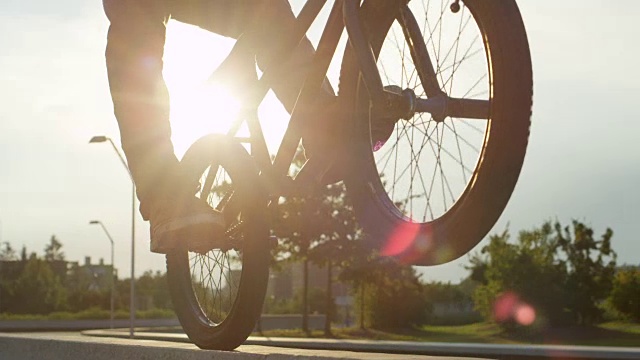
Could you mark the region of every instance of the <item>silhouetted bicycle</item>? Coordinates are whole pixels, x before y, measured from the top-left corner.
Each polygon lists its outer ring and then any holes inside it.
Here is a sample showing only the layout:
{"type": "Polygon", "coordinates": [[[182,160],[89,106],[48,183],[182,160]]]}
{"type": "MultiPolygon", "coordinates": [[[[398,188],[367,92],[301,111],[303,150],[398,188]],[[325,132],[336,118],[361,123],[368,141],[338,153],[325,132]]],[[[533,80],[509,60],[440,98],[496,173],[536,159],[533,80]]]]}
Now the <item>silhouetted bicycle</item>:
{"type": "MultiPolygon", "coordinates": [[[[200,179],[199,197],[224,213],[229,225],[226,237],[219,247],[204,255],[180,250],[167,255],[167,270],[174,308],[187,335],[198,347],[210,349],[234,349],[248,338],[260,314],[267,286],[270,248],[267,207],[282,195],[303,195],[320,187],[319,179],[330,167],[332,161],[310,159],[294,179],[287,175],[300,141],[304,115],[314,109],[314,102],[345,27],[350,38],[342,59],[338,99],[350,121],[339,129],[349,144],[328,151],[337,152],[327,159],[341,159],[349,170],[344,179],[361,227],[367,232],[370,245],[386,255],[412,265],[433,265],[448,262],[468,252],[488,233],[504,209],[520,174],[528,140],[532,101],[532,71],[527,37],[518,7],[514,0],[441,0],[437,1],[377,0],[336,0],[331,10],[312,65],[275,159],[270,157],[257,115],[257,108],[282,69],[275,64],[249,87],[245,108],[227,136],[209,135],[195,142],[181,162],[194,179],[200,179]],[[249,139],[235,136],[244,123],[250,131],[249,139]]],[[[296,31],[289,35],[287,48],[280,51],[283,60],[291,53],[327,1],[308,0],[298,16],[296,31]]],[[[251,33],[239,39],[230,57],[236,56],[251,48],[251,33]]]]}

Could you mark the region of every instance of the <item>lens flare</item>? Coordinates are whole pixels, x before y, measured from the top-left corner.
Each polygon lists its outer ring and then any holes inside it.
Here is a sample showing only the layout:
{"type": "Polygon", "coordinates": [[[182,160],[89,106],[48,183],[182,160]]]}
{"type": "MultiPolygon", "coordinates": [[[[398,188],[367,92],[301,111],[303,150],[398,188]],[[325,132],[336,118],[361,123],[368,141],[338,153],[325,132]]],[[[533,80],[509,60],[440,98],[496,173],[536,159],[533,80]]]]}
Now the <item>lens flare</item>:
{"type": "Polygon", "coordinates": [[[494,309],[493,313],[495,321],[500,322],[504,322],[513,321],[522,326],[530,326],[536,321],[536,311],[531,305],[520,299],[519,295],[513,292],[509,291],[497,297],[494,303],[494,309]]]}
{"type": "Polygon", "coordinates": [[[532,325],[536,318],[536,313],[534,308],[527,304],[522,304],[516,309],[515,318],[516,322],[521,325],[526,326],[532,325]]]}
{"type": "Polygon", "coordinates": [[[422,258],[433,249],[433,239],[430,227],[415,223],[404,223],[395,229],[395,230],[387,240],[382,248],[381,253],[382,256],[394,257],[400,262],[406,264],[412,264],[422,258]]]}
{"type": "Polygon", "coordinates": [[[398,227],[394,231],[386,242],[381,252],[381,255],[386,256],[397,256],[407,251],[413,245],[416,238],[419,235],[420,225],[412,223],[405,223],[398,227]]]}
{"type": "Polygon", "coordinates": [[[515,293],[511,292],[507,292],[497,297],[494,303],[494,319],[498,322],[505,322],[511,319],[513,315],[514,310],[519,302],[519,297],[515,293]]]}

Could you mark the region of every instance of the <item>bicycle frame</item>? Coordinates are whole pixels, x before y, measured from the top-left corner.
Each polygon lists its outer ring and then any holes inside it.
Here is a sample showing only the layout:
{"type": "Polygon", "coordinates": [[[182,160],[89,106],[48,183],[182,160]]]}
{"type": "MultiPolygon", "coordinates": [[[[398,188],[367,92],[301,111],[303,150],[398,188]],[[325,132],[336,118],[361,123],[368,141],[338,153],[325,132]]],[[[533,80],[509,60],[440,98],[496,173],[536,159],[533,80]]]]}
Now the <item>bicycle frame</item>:
{"type": "MultiPolygon", "coordinates": [[[[250,92],[240,114],[227,134],[234,137],[245,120],[250,131],[250,138],[238,140],[250,144],[252,155],[264,180],[270,195],[278,196],[293,189],[305,189],[318,184],[322,175],[331,167],[331,162],[307,161],[291,185],[287,174],[296,153],[301,137],[303,120],[318,92],[322,91],[322,85],[344,29],[346,28],[350,44],[355,52],[362,79],[370,98],[372,109],[408,120],[417,112],[430,112],[438,122],[449,116],[486,119],[489,113],[489,102],[480,100],[454,99],[449,97],[441,90],[417,21],[406,5],[408,1],[398,1],[399,7],[398,20],[402,23],[404,33],[427,95],[426,99],[416,98],[414,92],[406,89],[400,93],[385,90],[374,55],[362,29],[358,13],[360,0],[336,0],[331,10],[304,83],[293,111],[288,126],[274,160],[271,159],[257,113],[258,106],[267,94],[271,84],[284,69],[280,65],[288,59],[307,32],[327,1],[323,0],[308,0],[298,15],[294,29],[284,42],[283,48],[275,52],[279,56],[268,63],[262,77],[248,87],[250,92]]],[[[250,33],[238,40],[236,46],[243,46],[245,41],[251,45],[252,37],[250,33]]]]}
{"type": "MultiPolygon", "coordinates": [[[[251,145],[251,153],[270,191],[274,195],[281,194],[283,179],[287,179],[287,173],[295,155],[301,136],[301,129],[305,112],[315,95],[320,91],[332,58],[336,50],[344,28],[342,17],[345,0],[338,0],[334,3],[311,64],[296,104],[291,114],[289,124],[273,162],[270,156],[257,113],[257,109],[269,90],[271,82],[278,78],[283,69],[279,65],[289,58],[325,5],[327,0],[309,0],[304,5],[297,18],[294,29],[284,42],[283,48],[275,52],[279,56],[268,62],[269,66],[265,69],[261,78],[257,79],[255,83],[248,86],[250,92],[246,98],[241,112],[227,134],[234,137],[245,120],[250,132],[250,139],[238,139],[251,145]]],[[[242,42],[251,44],[252,36],[250,32],[240,38],[236,46],[243,46],[242,42]]]]}

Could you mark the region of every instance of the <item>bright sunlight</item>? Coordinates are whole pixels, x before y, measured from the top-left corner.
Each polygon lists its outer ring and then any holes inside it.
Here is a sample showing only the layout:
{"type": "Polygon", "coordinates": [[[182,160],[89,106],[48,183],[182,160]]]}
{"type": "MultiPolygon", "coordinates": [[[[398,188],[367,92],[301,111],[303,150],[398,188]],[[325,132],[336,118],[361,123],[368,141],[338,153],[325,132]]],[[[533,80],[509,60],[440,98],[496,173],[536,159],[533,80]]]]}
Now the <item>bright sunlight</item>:
{"type": "MultiPolygon", "coordinates": [[[[194,26],[184,24],[174,21],[169,21],[164,58],[164,75],[171,97],[171,112],[172,138],[176,153],[180,158],[189,146],[201,136],[211,133],[226,133],[242,107],[237,94],[233,94],[220,84],[210,83],[206,81],[231,50],[235,40],[215,35],[194,26]]],[[[259,116],[270,151],[275,152],[284,133],[289,115],[271,92],[259,107],[259,116]]],[[[245,130],[238,135],[246,136],[249,134],[245,130]]]]}

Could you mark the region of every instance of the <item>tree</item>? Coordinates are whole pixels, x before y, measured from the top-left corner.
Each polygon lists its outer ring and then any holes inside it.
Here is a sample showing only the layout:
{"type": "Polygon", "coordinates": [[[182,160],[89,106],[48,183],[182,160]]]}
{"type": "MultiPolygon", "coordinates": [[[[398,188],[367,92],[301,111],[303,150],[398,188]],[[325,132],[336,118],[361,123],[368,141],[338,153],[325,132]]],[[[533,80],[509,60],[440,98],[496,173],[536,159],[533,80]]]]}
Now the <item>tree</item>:
{"type": "Polygon", "coordinates": [[[21,252],[21,256],[20,259],[22,262],[26,262],[28,259],[27,250],[26,246],[23,245],[21,252]]]}
{"type": "Polygon", "coordinates": [[[504,312],[496,308],[497,301],[504,294],[516,294],[522,302],[538,310],[538,316],[557,319],[564,307],[562,301],[563,294],[562,289],[563,268],[554,263],[555,250],[557,246],[554,242],[551,225],[545,224],[539,229],[521,232],[518,244],[509,243],[510,236],[507,229],[502,234],[491,235],[489,244],[482,249],[481,254],[472,256],[472,276],[483,276],[482,285],[477,288],[473,295],[476,308],[480,313],[488,319],[496,320],[508,327],[514,319],[512,314],[516,309],[506,309],[508,316],[499,316],[504,312]],[[540,291],[540,285],[544,283],[545,291],[540,291]]]}
{"type": "MultiPolygon", "coordinates": [[[[318,191],[304,197],[296,196],[284,197],[278,204],[278,209],[273,220],[274,233],[280,240],[276,257],[294,261],[300,261],[303,265],[303,283],[301,307],[303,316],[302,329],[308,332],[308,323],[307,316],[309,308],[308,270],[309,262],[326,268],[328,281],[325,291],[325,311],[327,318],[325,325],[325,334],[330,335],[331,329],[330,324],[334,303],[332,291],[334,265],[343,270],[338,279],[350,282],[356,292],[360,294],[361,327],[365,326],[365,317],[374,325],[389,323],[384,321],[376,323],[371,314],[365,316],[365,301],[372,310],[372,298],[368,295],[374,291],[379,291],[382,297],[381,301],[386,300],[383,289],[388,290],[389,284],[396,285],[384,272],[376,272],[381,263],[374,251],[361,241],[363,233],[358,227],[353,208],[350,203],[344,184],[340,183],[323,187],[318,191]]],[[[400,276],[404,282],[396,290],[405,290],[417,282],[406,281],[410,276],[404,277],[400,276]]],[[[294,161],[294,169],[302,165],[301,151],[294,161]]],[[[398,274],[407,275],[402,270],[398,274]]],[[[401,300],[406,303],[410,300],[401,300]]]]}
{"type": "Polygon", "coordinates": [[[0,251],[0,261],[11,261],[16,260],[16,253],[9,242],[4,242],[1,244],[0,251]]]}
{"type": "Polygon", "coordinates": [[[51,269],[48,263],[32,255],[27,262],[21,274],[16,281],[13,293],[12,307],[6,310],[10,312],[25,314],[47,314],[53,311],[65,310],[66,306],[66,291],[60,280],[51,269]]]}
{"type": "Polygon", "coordinates": [[[393,260],[380,258],[376,267],[372,301],[371,310],[371,327],[378,329],[401,329],[423,324],[428,314],[426,299],[424,295],[424,289],[414,268],[410,266],[401,264],[393,260]]]}
{"type": "Polygon", "coordinates": [[[424,323],[428,312],[428,306],[424,293],[424,289],[415,270],[411,266],[402,264],[391,258],[381,257],[374,250],[368,249],[362,242],[353,242],[354,248],[359,249],[351,254],[356,254],[350,266],[345,268],[340,275],[340,279],[351,284],[356,294],[359,317],[359,327],[364,330],[368,326],[378,329],[384,329],[405,328],[424,323]]]}
{"type": "Polygon", "coordinates": [[[321,235],[309,252],[309,258],[313,263],[326,268],[327,274],[327,284],[325,292],[325,311],[326,315],[324,330],[325,336],[331,336],[331,320],[333,319],[335,306],[332,291],[334,280],[333,270],[335,265],[341,268],[349,268],[354,260],[354,258],[362,252],[355,252],[354,244],[360,240],[362,232],[358,226],[353,208],[348,199],[346,188],[343,183],[326,186],[323,192],[323,201],[318,206],[318,210],[324,220],[326,226],[318,231],[321,235]]]}
{"type": "Polygon", "coordinates": [[[446,315],[446,318],[438,315],[435,310],[437,305],[446,305],[459,310],[472,303],[472,296],[473,290],[466,290],[475,287],[472,280],[468,279],[457,285],[449,283],[434,282],[425,284],[423,290],[426,303],[426,310],[428,314],[427,323],[436,325],[446,321],[446,325],[454,325],[470,323],[477,319],[468,316],[462,312],[457,312],[456,316],[446,315]],[[458,313],[465,316],[457,316],[458,313]]]}
{"type": "Polygon", "coordinates": [[[636,322],[640,322],[640,269],[636,268],[625,268],[619,270],[614,277],[611,295],[609,301],[615,310],[624,316],[636,322]]]}
{"type": "Polygon", "coordinates": [[[65,254],[61,251],[62,243],[57,239],[55,235],[52,235],[49,244],[46,245],[45,250],[45,255],[44,257],[45,261],[59,261],[57,260],[63,261],[65,258],[65,254]]]}
{"type": "Polygon", "coordinates": [[[612,232],[608,229],[599,241],[593,240],[593,231],[582,223],[574,221],[573,228],[563,228],[557,223],[546,222],[541,227],[528,231],[521,231],[515,243],[509,242],[510,236],[508,230],[498,235],[491,235],[489,244],[482,249],[481,253],[473,256],[470,269],[474,278],[482,283],[474,293],[475,307],[488,319],[496,320],[508,328],[523,325],[528,325],[534,320],[542,320],[554,324],[578,323],[585,324],[597,319],[599,310],[597,304],[605,298],[611,283],[612,266],[615,266],[615,256],[610,246],[612,232]]]}
{"type": "Polygon", "coordinates": [[[606,299],[611,290],[616,266],[616,255],[610,246],[613,233],[611,229],[607,229],[599,240],[595,240],[593,230],[581,222],[573,221],[571,227],[562,228],[558,222],[555,226],[557,239],[567,261],[568,270],[565,288],[569,302],[569,307],[575,317],[574,321],[580,324],[590,324],[600,319],[602,314],[599,304],[602,300],[606,299]]]}
{"type": "MultiPolygon", "coordinates": [[[[294,195],[285,197],[279,202],[277,211],[273,212],[274,216],[272,223],[275,235],[281,240],[278,247],[276,258],[285,258],[289,261],[295,262],[300,261],[303,265],[303,282],[301,311],[302,315],[302,330],[308,333],[308,274],[311,249],[319,243],[326,240],[327,229],[331,229],[331,210],[326,201],[326,187],[321,191],[312,193],[304,197],[294,195]]],[[[300,147],[293,161],[294,173],[298,171],[304,163],[304,153],[300,147]]]]}
{"type": "Polygon", "coordinates": [[[307,302],[308,286],[308,252],[311,245],[313,235],[309,231],[304,229],[304,220],[307,216],[306,211],[306,199],[295,197],[288,197],[283,199],[279,204],[277,213],[273,223],[274,232],[280,241],[278,248],[278,252],[287,259],[285,260],[294,262],[301,261],[303,265],[303,275],[302,306],[301,310],[302,316],[302,327],[303,331],[308,332],[308,306],[307,302]]]}
{"type": "Polygon", "coordinates": [[[364,330],[366,327],[367,320],[370,316],[371,310],[367,311],[367,301],[372,297],[370,289],[373,285],[377,276],[375,272],[377,268],[377,263],[379,259],[375,252],[366,249],[361,242],[353,243],[353,247],[357,250],[350,253],[359,255],[354,257],[349,267],[344,267],[338,278],[344,282],[350,283],[353,290],[356,295],[358,305],[359,327],[364,330]]]}
{"type": "Polygon", "coordinates": [[[166,274],[159,271],[153,272],[149,270],[144,272],[144,274],[136,280],[136,290],[139,301],[144,300],[139,309],[149,309],[153,308],[166,309],[173,309],[172,305],[167,281],[166,274]]]}
{"type": "MultiPolygon", "coordinates": [[[[312,263],[325,268],[328,280],[326,287],[322,293],[325,297],[323,311],[327,315],[324,328],[326,336],[331,334],[331,324],[335,311],[335,307],[332,289],[334,282],[334,271],[335,267],[341,268],[347,266],[353,257],[354,252],[349,244],[359,238],[361,232],[358,228],[352,208],[348,202],[344,184],[340,183],[326,186],[316,193],[305,198],[295,197],[284,198],[279,205],[278,217],[274,219],[274,225],[275,233],[281,241],[275,258],[285,258],[289,261],[301,261],[303,266],[303,288],[296,298],[303,315],[303,330],[306,326],[305,315],[313,306],[310,299],[311,291],[308,287],[308,264],[312,263]]],[[[269,311],[286,311],[287,304],[269,303],[269,311]]]]}

